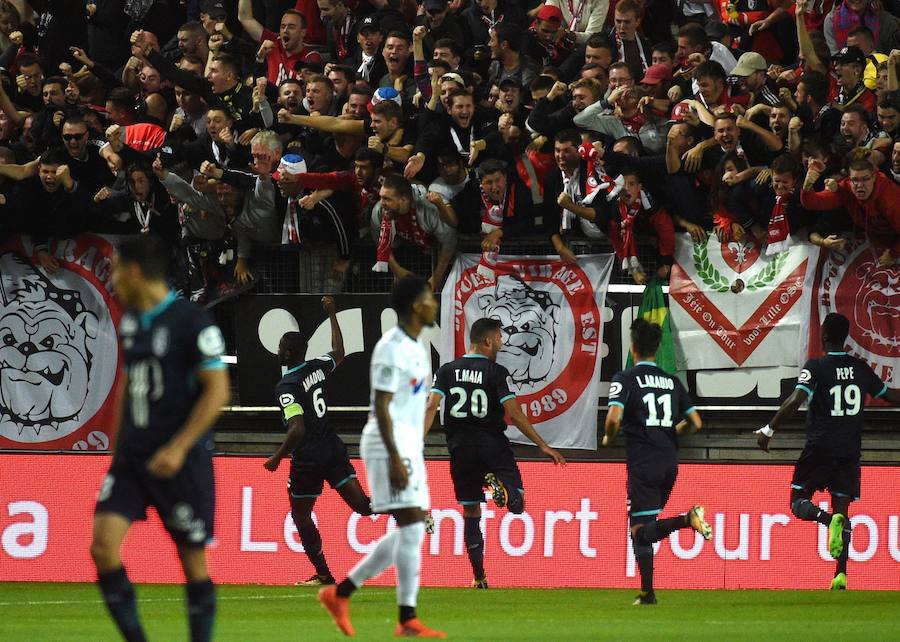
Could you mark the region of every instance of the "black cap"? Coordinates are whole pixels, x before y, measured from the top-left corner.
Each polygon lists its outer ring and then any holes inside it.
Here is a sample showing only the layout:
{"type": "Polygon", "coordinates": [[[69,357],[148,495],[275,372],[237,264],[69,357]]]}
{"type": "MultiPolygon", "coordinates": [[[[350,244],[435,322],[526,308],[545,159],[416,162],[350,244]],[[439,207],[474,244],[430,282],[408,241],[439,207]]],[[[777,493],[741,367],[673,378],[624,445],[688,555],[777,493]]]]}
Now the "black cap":
{"type": "Polygon", "coordinates": [[[841,64],[852,63],[857,63],[861,65],[865,65],[866,58],[861,49],[855,46],[844,46],[832,59],[833,61],[841,64]]]}
{"type": "Polygon", "coordinates": [[[362,21],[358,32],[373,31],[380,31],[380,25],[377,17],[373,16],[366,16],[362,21]]]}
{"type": "Polygon", "coordinates": [[[227,13],[221,0],[205,0],[201,5],[200,11],[207,14],[213,18],[227,18],[227,13]]]}
{"type": "Polygon", "coordinates": [[[727,24],[717,21],[709,21],[705,26],[705,34],[711,39],[717,41],[728,35],[730,31],[727,24]]]}
{"type": "Polygon", "coordinates": [[[497,86],[502,89],[503,87],[513,86],[517,87],[521,89],[522,85],[517,73],[511,76],[507,76],[500,80],[497,86]]]}

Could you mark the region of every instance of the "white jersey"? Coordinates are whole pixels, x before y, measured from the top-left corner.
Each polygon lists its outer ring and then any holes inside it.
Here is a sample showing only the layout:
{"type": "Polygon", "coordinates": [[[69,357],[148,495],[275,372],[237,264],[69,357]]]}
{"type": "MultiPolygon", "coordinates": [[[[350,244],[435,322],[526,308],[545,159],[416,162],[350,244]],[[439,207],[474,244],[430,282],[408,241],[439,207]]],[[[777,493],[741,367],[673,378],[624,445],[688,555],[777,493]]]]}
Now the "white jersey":
{"type": "Polygon", "coordinates": [[[406,457],[415,455],[421,457],[423,451],[425,411],[432,381],[431,361],[428,347],[421,338],[414,340],[399,326],[388,331],[377,343],[373,352],[370,368],[371,391],[369,417],[363,430],[360,446],[363,456],[387,456],[378,427],[375,411],[375,391],[389,392],[393,394],[389,407],[393,428],[393,438],[398,451],[406,457]]]}

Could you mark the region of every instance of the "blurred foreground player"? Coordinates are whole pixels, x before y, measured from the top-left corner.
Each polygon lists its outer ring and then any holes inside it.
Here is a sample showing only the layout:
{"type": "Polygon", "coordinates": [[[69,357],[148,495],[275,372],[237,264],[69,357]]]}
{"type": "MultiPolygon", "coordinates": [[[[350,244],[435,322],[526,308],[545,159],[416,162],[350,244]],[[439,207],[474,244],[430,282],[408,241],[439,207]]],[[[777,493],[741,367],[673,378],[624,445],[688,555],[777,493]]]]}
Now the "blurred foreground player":
{"type": "Polygon", "coordinates": [[[446,429],[452,477],[457,500],[463,507],[465,544],[474,575],[472,587],[487,590],[488,585],[484,569],[484,542],[480,524],[481,504],[484,500],[483,486],[488,486],[498,507],[507,506],[510,512],[520,515],[524,510],[524,491],[522,478],[507,436],[505,414],[515,426],[557,464],[565,465],[564,457],[544,441],[525,416],[509,387],[510,378],[507,369],[495,361],[502,344],[501,321],[482,317],[472,325],[469,335],[470,345],[469,353],[440,367],[437,371],[425,418],[426,433],[431,426],[441,401],[445,400],[442,423],[446,429]]]}
{"type": "Polygon", "coordinates": [[[91,553],[98,572],[98,583],[110,613],[126,641],[146,639],[138,617],[134,589],[121,562],[120,547],[133,521],[145,519],[147,506],[154,506],[174,542],[187,582],[187,608],[192,642],[211,639],[216,605],[214,588],[207,567],[205,546],[212,539],[214,510],[213,440],[209,430],[229,397],[229,377],[222,359],[224,339],[209,313],[179,297],[166,286],[169,250],[162,241],[149,235],[123,240],[114,259],[112,281],[119,299],[127,309],[118,326],[125,367],[121,425],[115,455],[99,492],[94,519],[91,553]]]}
{"type": "Polygon", "coordinates": [[[801,370],[795,390],[784,402],[768,424],[755,432],[759,447],[767,452],[775,430],[805,402],[809,401],[806,422],[806,443],[796,464],[791,485],[791,511],[799,519],[821,523],[829,528],[829,552],[838,561],[830,589],[844,591],[847,587],[846,571],[851,531],[848,509],[851,502],[860,497],[860,463],[861,435],[864,424],[863,411],[866,395],[883,398],[895,405],[900,405],[900,392],[889,389],[864,361],[849,355],[844,350],[844,344],[849,332],[849,320],[842,315],[830,312],[823,321],[821,335],[825,356],[807,361],[801,370]],[[821,509],[810,501],[816,490],[827,490],[831,493],[833,514],[821,509]]]}
{"type": "Polygon", "coordinates": [[[665,506],[676,481],[678,466],[678,437],[700,430],[702,422],[681,382],[657,366],[654,360],[662,335],[660,326],[638,317],[631,325],[631,349],[636,363],[634,367],[616,374],[612,379],[602,446],[611,446],[621,425],[626,436],[627,484],[630,527],[634,552],[641,576],[641,592],[634,601],[634,605],[651,605],[657,603],[653,586],[653,543],[660,541],[676,530],[691,527],[708,541],[712,536],[712,529],[704,520],[704,507],[698,504],[687,513],[664,519],[657,518],[665,506]],[[678,417],[684,418],[675,424],[678,417]]]}
{"type": "Polygon", "coordinates": [[[291,455],[291,466],[288,487],[292,516],[307,556],[315,569],[315,574],[307,580],[296,583],[305,586],[321,586],[335,583],[322,548],[322,539],[312,516],[312,510],[326,480],[352,509],[362,515],[371,515],[369,499],[362,490],[342,439],[328,426],[325,393],[325,379],[342,361],[345,355],[342,335],[335,311],[334,298],[327,296],[322,298],[323,309],[329,315],[332,337],[332,351],[318,358],[306,360],[307,344],[298,331],[283,334],[278,347],[279,362],[288,369],[277,385],[275,391],[288,431],[282,444],[263,466],[274,473],[284,457],[291,455]]]}
{"type": "Polygon", "coordinates": [[[424,327],[434,325],[437,313],[437,303],[429,285],[420,277],[411,274],[396,281],[392,293],[392,305],[398,316],[398,325],[384,334],[374,348],[370,367],[371,395],[369,417],[362,433],[360,448],[372,494],[371,503],[373,513],[389,513],[396,521],[397,529],[380,538],[371,552],[362,559],[337,586],[327,586],[319,590],[319,599],[343,633],[351,637],[354,633],[349,617],[349,596],[367,580],[377,576],[392,564],[396,567],[399,620],[393,635],[400,637],[445,638],[445,633],[425,627],[415,615],[421,563],[421,548],[425,532],[424,518],[430,502],[423,451],[425,410],[431,381],[431,350],[420,334],[424,327]]]}

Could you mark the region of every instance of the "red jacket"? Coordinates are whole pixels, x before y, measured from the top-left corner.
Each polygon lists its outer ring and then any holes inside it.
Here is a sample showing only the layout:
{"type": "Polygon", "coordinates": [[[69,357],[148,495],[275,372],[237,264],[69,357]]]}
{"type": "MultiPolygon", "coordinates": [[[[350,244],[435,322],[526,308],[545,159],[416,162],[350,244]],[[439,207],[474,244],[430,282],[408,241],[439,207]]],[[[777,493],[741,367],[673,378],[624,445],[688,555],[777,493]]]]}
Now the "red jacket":
{"type": "Polygon", "coordinates": [[[879,171],[876,176],[876,183],[872,194],[866,201],[860,202],[853,193],[850,179],[846,178],[840,181],[836,192],[825,190],[818,192],[808,189],[801,190],[801,204],[808,210],[827,210],[845,207],[857,227],[864,229],[867,236],[879,250],[890,249],[895,258],[900,257],[900,186],[879,171]]]}

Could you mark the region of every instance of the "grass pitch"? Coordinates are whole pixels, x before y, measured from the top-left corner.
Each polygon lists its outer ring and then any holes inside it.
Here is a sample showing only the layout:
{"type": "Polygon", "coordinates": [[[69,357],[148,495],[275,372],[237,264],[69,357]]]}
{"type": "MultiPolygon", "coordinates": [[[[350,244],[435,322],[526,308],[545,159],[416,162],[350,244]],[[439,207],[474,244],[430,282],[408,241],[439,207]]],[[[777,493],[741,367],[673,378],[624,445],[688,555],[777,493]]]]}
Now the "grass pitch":
{"type": "MultiPolygon", "coordinates": [[[[658,591],[658,607],[631,607],[635,590],[450,589],[422,589],[418,608],[425,624],[446,630],[452,640],[598,640],[602,639],[697,640],[879,640],[900,639],[897,617],[900,607],[900,594],[893,592],[765,591],[658,591]]],[[[86,584],[0,583],[0,639],[6,642],[117,640],[118,636],[94,585],[86,584]]],[[[306,640],[341,640],[341,636],[316,600],[316,589],[260,586],[218,586],[219,605],[215,639],[222,641],[306,640]]],[[[140,613],[150,640],[178,641],[188,639],[182,586],[142,585],[137,587],[140,613]]],[[[396,615],[393,588],[364,588],[355,594],[350,609],[358,640],[382,640],[391,638],[396,615]]]]}

